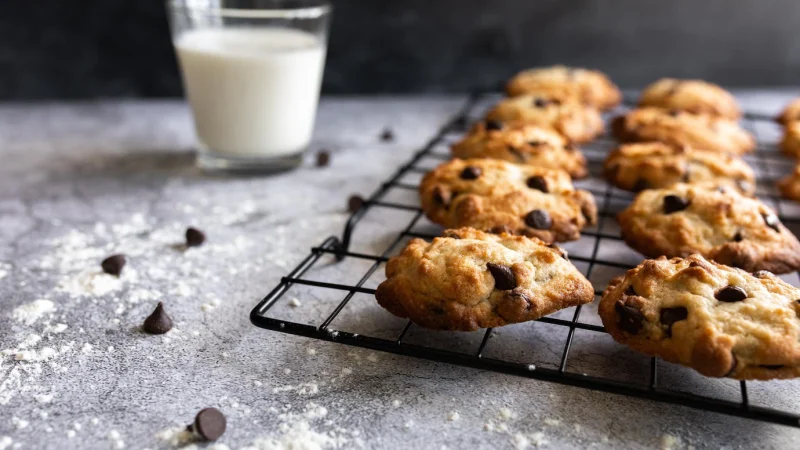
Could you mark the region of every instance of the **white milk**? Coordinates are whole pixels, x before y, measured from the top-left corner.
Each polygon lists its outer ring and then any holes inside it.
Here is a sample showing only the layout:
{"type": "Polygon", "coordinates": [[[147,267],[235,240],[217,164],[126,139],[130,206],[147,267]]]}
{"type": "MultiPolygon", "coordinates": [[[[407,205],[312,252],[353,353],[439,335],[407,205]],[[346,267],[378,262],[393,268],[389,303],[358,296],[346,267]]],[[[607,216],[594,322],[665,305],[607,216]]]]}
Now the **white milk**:
{"type": "Polygon", "coordinates": [[[215,28],[189,31],[179,37],[175,43],[182,70],[186,92],[194,115],[196,130],[201,143],[213,152],[245,157],[278,156],[296,153],[305,149],[311,139],[324,64],[325,48],[318,38],[306,32],[291,29],[271,28],[215,28]]]}

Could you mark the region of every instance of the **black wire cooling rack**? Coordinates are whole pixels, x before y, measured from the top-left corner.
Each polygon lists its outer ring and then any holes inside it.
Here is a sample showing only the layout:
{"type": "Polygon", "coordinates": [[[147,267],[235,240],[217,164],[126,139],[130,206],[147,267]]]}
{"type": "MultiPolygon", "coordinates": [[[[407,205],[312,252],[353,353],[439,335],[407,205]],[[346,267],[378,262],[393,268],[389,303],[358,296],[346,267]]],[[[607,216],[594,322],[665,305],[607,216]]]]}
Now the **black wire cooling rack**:
{"type": "MultiPolygon", "coordinates": [[[[716,379],[706,378],[689,370],[660,360],[639,355],[642,375],[639,379],[615,376],[632,366],[619,363],[620,352],[629,350],[612,342],[595,351],[609,353],[591,356],[605,368],[597,374],[588,373],[580,367],[571,368],[571,351],[577,333],[606,334],[600,322],[581,312],[596,305],[579,306],[532,322],[504,327],[532,327],[548,325],[567,331],[563,344],[548,346],[552,361],[542,364],[536,356],[517,358],[501,352],[499,357],[486,354],[496,330],[487,328],[479,338],[471,335],[472,348],[458,349],[430,343],[445,339],[448,332],[435,332],[432,339],[421,343],[408,340],[409,332],[415,326],[409,321],[397,327],[397,333],[391,337],[357,333],[338,329],[333,323],[357,295],[374,296],[375,291],[367,282],[382,275],[384,263],[410,239],[417,237],[429,239],[437,236],[440,229],[419,227],[425,219],[416,199],[418,183],[407,181],[417,179],[437,164],[449,159],[448,146],[460,137],[471,122],[480,118],[485,109],[500,97],[495,94],[475,94],[464,106],[429,142],[377,189],[347,221],[342,238],[328,237],[285,277],[251,312],[251,322],[261,328],[333,342],[590,389],[686,406],[698,409],[796,427],[800,427],[800,417],[793,403],[784,404],[786,410],[776,408],[771,399],[765,406],[751,400],[752,392],[748,395],[748,383],[725,379],[723,388],[701,386],[705,383],[721,383],[716,379]],[[363,217],[371,212],[381,215],[391,211],[401,211],[407,214],[407,222],[392,221],[393,233],[383,251],[361,252],[353,251],[351,243],[363,217]],[[286,293],[296,285],[333,293],[316,320],[294,317],[287,319],[269,315],[278,304],[290,303],[294,299],[286,293]],[[347,259],[355,259],[364,274],[354,283],[310,279],[306,275],[315,267],[326,264],[340,264],[347,259]],[[392,199],[397,191],[414,200],[402,202],[392,199]],[[676,380],[694,379],[696,383],[682,384],[676,380]],[[676,379],[674,370],[685,370],[676,379]],[[321,262],[322,258],[332,259],[332,263],[321,262]]],[[[595,285],[595,295],[600,295],[606,283],[593,278],[593,272],[610,271],[619,274],[637,265],[643,259],[623,245],[613,217],[633,198],[631,194],[612,187],[597,177],[603,159],[615,142],[603,138],[582,147],[592,174],[588,180],[578,180],[575,186],[593,192],[598,203],[599,217],[597,226],[583,231],[581,241],[564,245],[570,252],[570,258],[595,285]],[[577,245],[584,249],[583,254],[570,250],[577,245]]],[[[744,116],[742,125],[755,135],[759,144],[757,151],[745,157],[758,175],[757,196],[775,208],[783,222],[797,234],[800,229],[800,207],[780,199],[773,187],[776,178],[793,166],[775,150],[774,141],[778,134],[778,128],[767,115],[749,113],[744,116]]],[[[768,391],[767,383],[761,382],[756,384],[755,392],[768,391]]],[[[781,277],[795,285],[800,284],[800,280],[793,274],[793,279],[781,277]]],[[[525,342],[531,348],[536,348],[538,342],[525,342]]],[[[607,116],[623,113],[625,106],[607,116]]],[[[372,300],[373,308],[381,308],[372,300]]]]}

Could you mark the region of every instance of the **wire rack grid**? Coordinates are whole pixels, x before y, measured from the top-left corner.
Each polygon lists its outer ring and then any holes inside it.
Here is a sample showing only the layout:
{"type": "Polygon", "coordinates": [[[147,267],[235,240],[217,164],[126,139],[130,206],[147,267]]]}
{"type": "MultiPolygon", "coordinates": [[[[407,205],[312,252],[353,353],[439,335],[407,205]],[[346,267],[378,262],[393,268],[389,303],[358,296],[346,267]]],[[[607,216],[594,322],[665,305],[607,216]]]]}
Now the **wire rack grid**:
{"type": "MultiPolygon", "coordinates": [[[[417,200],[418,179],[434,166],[449,159],[448,148],[499,97],[495,94],[473,94],[461,110],[418,152],[375,191],[347,221],[342,238],[329,236],[290,272],[251,312],[251,323],[265,329],[371,349],[662,402],[800,428],[800,410],[790,401],[776,407],[767,383],[751,383],[703,377],[688,369],[638,354],[610,340],[596,314],[596,303],[574,307],[533,322],[514,325],[472,333],[431,332],[383,311],[374,300],[375,287],[383,278],[383,264],[412,238],[430,239],[439,235],[442,228],[426,222],[417,200]],[[317,298],[310,315],[291,307],[291,289],[303,288],[303,298],[317,298]],[[356,262],[327,275],[312,276],[316,269],[340,266],[348,261],[356,262]],[[364,231],[364,251],[359,251],[356,231],[372,227],[372,232],[364,231]],[[754,390],[766,399],[760,404],[752,399],[754,390]],[[387,220],[368,221],[371,214],[379,218],[389,216],[387,220]]],[[[592,174],[590,178],[576,181],[575,186],[594,193],[600,217],[596,226],[583,230],[581,240],[562,245],[570,253],[570,259],[592,282],[598,297],[609,279],[639,264],[643,258],[624,245],[613,217],[633,199],[632,194],[613,188],[598,177],[602,161],[615,143],[606,137],[582,147],[592,174]]],[[[796,234],[800,231],[800,206],[781,200],[773,188],[775,179],[792,168],[774,147],[780,130],[767,115],[747,113],[741,123],[758,138],[758,151],[745,157],[757,173],[759,198],[771,205],[784,223],[796,234]]],[[[781,278],[800,287],[800,278],[795,273],[781,278]]],[[[622,106],[605,119],[625,111],[622,106]]]]}

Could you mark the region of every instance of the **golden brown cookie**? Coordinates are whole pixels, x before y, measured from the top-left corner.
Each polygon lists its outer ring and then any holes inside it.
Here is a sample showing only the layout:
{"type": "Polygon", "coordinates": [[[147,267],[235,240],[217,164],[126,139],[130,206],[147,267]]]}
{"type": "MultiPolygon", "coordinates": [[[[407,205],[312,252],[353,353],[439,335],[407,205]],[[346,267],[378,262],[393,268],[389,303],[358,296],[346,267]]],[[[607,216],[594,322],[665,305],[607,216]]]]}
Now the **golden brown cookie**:
{"type": "Polygon", "coordinates": [[[402,252],[388,261],[385,272],[387,279],[377,287],[376,298],[380,305],[396,316],[408,318],[418,325],[432,329],[468,331],[534,320],[564,308],[591,302],[594,298],[594,290],[591,284],[568,260],[564,251],[555,246],[549,246],[537,239],[505,234],[495,235],[468,228],[447,230],[444,237],[437,237],[430,243],[420,239],[412,239],[402,252]]]}
{"type": "Polygon", "coordinates": [[[638,194],[632,204],[617,216],[623,238],[628,245],[648,257],[684,257],[696,253],[720,263],[750,271],[766,270],[780,274],[800,270],[800,242],[779,220],[774,211],[757,199],[743,196],[733,189],[727,188],[715,189],[685,184],[677,184],[668,188],[645,190],[638,194]]]}
{"type": "Polygon", "coordinates": [[[568,172],[572,178],[583,178],[588,174],[584,156],[572,145],[567,143],[561,135],[551,129],[522,122],[478,122],[462,140],[452,146],[451,151],[454,156],[462,159],[473,158],[485,158],[498,159],[550,169],[559,169],[568,172]]]}
{"type": "Polygon", "coordinates": [[[646,87],[641,96],[638,106],[647,107],[657,107],[672,110],[678,110],[696,114],[706,114],[736,120],[741,117],[741,111],[734,96],[724,89],[715,84],[700,80],[684,80],[669,78],[663,78],[646,87]]]}
{"type": "Polygon", "coordinates": [[[737,122],[722,118],[708,115],[697,115],[685,112],[667,110],[647,107],[635,109],[622,116],[615,118],[612,122],[612,129],[615,136],[623,142],[641,142],[656,141],[679,147],[685,146],[740,155],[752,151],[755,147],[755,140],[750,134],[740,127],[737,122]]]}
{"type": "Polygon", "coordinates": [[[800,121],[793,121],[795,122],[790,122],[785,125],[784,132],[780,145],[781,151],[788,156],[796,158],[800,157],[800,121]]]}
{"type": "Polygon", "coordinates": [[[579,239],[581,229],[596,222],[597,212],[594,199],[589,192],[574,189],[569,175],[565,172],[489,159],[454,159],[439,166],[424,177],[420,186],[422,209],[430,220],[447,228],[470,227],[485,231],[500,232],[504,231],[536,237],[548,243],[579,239]]]}
{"type": "Polygon", "coordinates": [[[558,132],[570,142],[576,143],[587,142],[602,134],[604,130],[604,124],[598,110],[583,105],[574,100],[559,100],[537,95],[524,95],[502,100],[488,113],[486,119],[490,121],[501,122],[518,121],[551,128],[558,132]]]}
{"type": "Polygon", "coordinates": [[[648,260],[612,281],[605,291],[599,305],[599,313],[606,329],[615,340],[643,353],[693,368],[705,376],[764,380],[800,377],[800,303],[800,291],[766,271],[749,274],[741,270],[708,261],[698,254],[685,258],[648,260]]]}
{"type": "Polygon", "coordinates": [[[618,105],[621,101],[622,96],[617,86],[604,74],[598,71],[579,68],[560,66],[524,70],[513,77],[506,86],[508,96],[516,96],[532,94],[543,94],[549,98],[557,99],[562,101],[575,100],[585,105],[603,110],[612,108],[618,105]]]}
{"type": "Polygon", "coordinates": [[[740,190],[743,194],[752,195],[755,191],[756,183],[754,173],[748,164],[739,158],[730,154],[706,150],[701,150],[690,147],[675,147],[659,142],[624,144],[611,152],[606,159],[603,166],[605,178],[613,185],[621,189],[638,192],[644,189],[668,187],[679,182],[717,186],[730,186],[740,190]]]}
{"type": "Polygon", "coordinates": [[[780,123],[785,125],[791,122],[800,121],[800,98],[796,98],[790,102],[776,119],[780,123]]]}
{"type": "Polygon", "coordinates": [[[777,183],[777,187],[782,197],[791,200],[800,202],[800,165],[796,165],[792,173],[780,179],[777,183]]]}

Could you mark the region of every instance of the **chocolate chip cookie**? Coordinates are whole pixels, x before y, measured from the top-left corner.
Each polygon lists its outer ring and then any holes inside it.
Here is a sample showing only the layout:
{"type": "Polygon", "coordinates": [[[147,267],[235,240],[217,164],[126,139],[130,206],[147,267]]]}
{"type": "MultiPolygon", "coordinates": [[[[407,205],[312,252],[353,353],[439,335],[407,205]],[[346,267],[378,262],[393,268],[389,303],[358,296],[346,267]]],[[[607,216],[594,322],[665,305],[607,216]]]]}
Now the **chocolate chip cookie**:
{"type": "Polygon", "coordinates": [[[639,101],[639,106],[648,107],[657,107],[672,110],[678,110],[696,114],[706,114],[735,120],[741,117],[741,111],[733,95],[718,85],[700,80],[682,80],[670,78],[663,78],[646,87],[643,92],[639,101]]]}
{"type": "Polygon", "coordinates": [[[479,122],[471,130],[469,134],[451,148],[452,154],[459,158],[485,158],[498,159],[550,169],[560,169],[566,171],[572,178],[582,178],[587,175],[586,160],[580,151],[575,146],[568,144],[560,134],[548,128],[517,122],[496,123],[488,122],[479,122]]]}
{"type": "Polygon", "coordinates": [[[506,91],[509,96],[516,96],[532,94],[543,94],[549,97],[563,101],[572,99],[589,106],[604,110],[617,106],[621,101],[622,96],[617,86],[604,74],[598,71],[579,68],[560,66],[524,70],[513,77],[506,86],[506,91]]]}
{"type": "Polygon", "coordinates": [[[489,159],[454,159],[439,166],[424,177],[420,187],[422,209],[430,220],[447,228],[470,227],[485,231],[513,233],[536,237],[548,243],[556,241],[571,241],[579,238],[581,229],[596,222],[597,211],[593,196],[589,192],[575,189],[568,174],[565,172],[489,159]]]}
{"type": "Polygon", "coordinates": [[[783,198],[800,202],[800,165],[796,165],[792,173],[780,179],[777,183],[778,190],[783,198]]]}
{"type": "Polygon", "coordinates": [[[755,141],[752,135],[740,127],[737,122],[723,118],[709,115],[698,115],[675,110],[666,110],[659,108],[646,107],[633,110],[622,116],[615,118],[612,122],[612,131],[617,138],[624,142],[640,142],[657,141],[680,147],[685,146],[740,155],[752,151],[755,147],[755,141]]]}
{"type": "Polygon", "coordinates": [[[522,121],[527,123],[551,128],[558,132],[570,142],[575,143],[588,142],[604,132],[604,124],[598,109],[587,107],[572,99],[561,100],[539,95],[524,95],[500,101],[487,115],[486,120],[500,123],[512,121],[522,121]]]}
{"type": "Polygon", "coordinates": [[[796,121],[800,121],[800,98],[796,98],[790,102],[776,119],[780,123],[785,125],[791,122],[796,121]]]}
{"type": "Polygon", "coordinates": [[[751,275],[741,270],[708,261],[698,254],[685,258],[648,260],[612,281],[605,291],[599,305],[599,313],[606,329],[615,340],[645,354],[660,357],[667,361],[691,367],[706,376],[764,380],[793,378],[800,375],[800,303],[800,290],[784,282],[769,272],[763,271],[751,275]]]}
{"type": "Polygon", "coordinates": [[[784,129],[784,133],[780,145],[781,151],[788,156],[796,158],[800,158],[800,121],[796,121],[787,123],[784,129]]]}
{"type": "Polygon", "coordinates": [[[687,146],[675,147],[658,142],[624,144],[612,151],[606,159],[603,166],[605,178],[614,186],[629,191],[640,191],[644,189],[664,188],[680,182],[718,186],[730,186],[747,195],[753,195],[756,185],[754,173],[750,166],[739,158],[730,154],[692,148],[687,146]]]}
{"type": "Polygon", "coordinates": [[[723,187],[718,189],[686,184],[677,184],[668,188],[645,190],[638,194],[630,206],[617,216],[625,243],[648,257],[684,257],[696,253],[720,263],[750,271],[766,270],[780,274],[800,270],[800,242],[779,220],[774,211],[757,199],[745,197],[733,189],[723,187]]]}
{"type": "Polygon", "coordinates": [[[412,239],[402,252],[388,261],[385,271],[387,279],[377,287],[376,298],[380,305],[396,316],[408,318],[418,325],[432,329],[468,331],[534,320],[561,309],[590,302],[594,299],[594,290],[591,284],[568,260],[564,251],[555,246],[549,246],[537,239],[507,234],[494,235],[468,228],[446,231],[444,237],[437,237],[430,243],[420,239],[412,239]]]}

